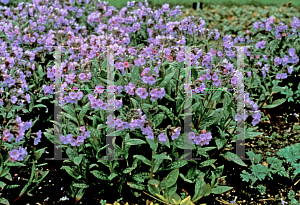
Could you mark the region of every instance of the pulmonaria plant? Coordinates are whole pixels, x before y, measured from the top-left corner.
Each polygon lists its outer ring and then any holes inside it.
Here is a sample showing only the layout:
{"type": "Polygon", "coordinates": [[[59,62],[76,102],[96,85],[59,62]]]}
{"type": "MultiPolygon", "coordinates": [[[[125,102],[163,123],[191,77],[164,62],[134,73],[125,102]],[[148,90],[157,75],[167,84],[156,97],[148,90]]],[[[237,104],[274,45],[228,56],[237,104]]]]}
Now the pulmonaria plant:
{"type": "MultiPolygon", "coordinates": [[[[146,190],[145,179],[151,195],[158,196],[166,202],[180,203],[176,190],[178,176],[190,183],[195,183],[195,193],[191,201],[195,202],[211,193],[220,194],[219,190],[228,191],[230,187],[220,187],[215,178],[221,176],[224,167],[215,167],[213,153],[227,146],[227,142],[232,140],[234,134],[227,129],[235,126],[234,120],[245,120],[251,115],[253,127],[259,123],[261,116],[259,109],[271,94],[284,90],[277,84],[298,70],[298,49],[281,45],[291,39],[296,41],[299,30],[299,19],[294,17],[290,28],[282,24],[276,25],[271,17],[263,22],[255,22],[251,30],[233,39],[232,35],[221,36],[219,31],[206,28],[204,19],[189,16],[180,20],[178,18],[182,13],[178,6],[172,8],[166,3],[160,8],[150,8],[147,2],[128,2],[126,7],[118,11],[106,2],[96,1],[71,1],[63,4],[59,1],[49,0],[29,3],[19,3],[16,8],[1,7],[0,32],[5,39],[0,39],[0,101],[1,143],[6,149],[5,161],[31,163],[28,159],[34,155],[37,160],[45,150],[35,150],[42,138],[42,132],[52,143],[54,138],[53,132],[38,130],[34,125],[38,118],[33,122],[22,122],[17,114],[28,115],[53,103],[57,69],[62,69],[59,102],[62,106],[62,133],[59,137],[70,160],[64,168],[80,184],[71,191],[77,202],[82,198],[84,192],[92,183],[87,173],[91,172],[96,179],[119,183],[120,191],[125,182],[133,189],[146,190]],[[243,117],[235,114],[234,92],[228,90],[238,86],[240,79],[236,77],[237,72],[236,65],[237,52],[232,48],[246,42],[255,48],[244,50],[247,75],[245,79],[246,90],[244,99],[247,110],[243,117]],[[185,133],[185,96],[187,92],[191,93],[192,118],[190,124],[192,130],[187,136],[192,143],[193,157],[203,157],[200,168],[191,161],[177,162],[172,160],[176,158],[185,158],[184,147],[185,133]],[[126,160],[123,167],[117,160],[110,164],[96,158],[105,158],[102,150],[107,146],[105,140],[107,133],[106,127],[115,129],[113,135],[123,140],[115,140],[115,157],[122,157],[126,160]],[[185,46],[200,46],[191,50],[192,80],[186,83],[184,62],[186,53],[185,46]],[[57,45],[62,50],[61,68],[55,63],[53,54],[57,45]],[[113,73],[107,70],[110,59],[108,46],[112,46],[114,66],[113,73]],[[173,169],[166,179],[158,175],[154,178],[154,174],[169,169],[173,169]],[[193,171],[186,172],[178,173],[181,166],[193,171]],[[259,33],[269,33],[270,42],[259,33]],[[263,97],[254,100],[251,94],[255,93],[263,97]],[[149,172],[141,172],[143,166],[149,166],[149,172]],[[102,165],[109,167],[109,172],[103,172],[102,165]],[[107,79],[110,75],[114,75],[114,83],[107,79]],[[106,111],[114,111],[114,116],[107,115],[106,111]],[[28,146],[28,154],[20,145],[28,146]],[[36,133],[29,137],[34,128],[36,133]],[[115,97],[107,99],[111,93],[115,97]],[[210,185],[204,181],[211,180],[210,185]],[[206,173],[214,173],[209,177],[206,173]]],[[[223,157],[235,157],[234,152],[218,153],[223,157]]],[[[282,101],[275,101],[270,107],[278,106],[282,101]]],[[[48,114],[49,120],[53,115],[48,114]]]]}

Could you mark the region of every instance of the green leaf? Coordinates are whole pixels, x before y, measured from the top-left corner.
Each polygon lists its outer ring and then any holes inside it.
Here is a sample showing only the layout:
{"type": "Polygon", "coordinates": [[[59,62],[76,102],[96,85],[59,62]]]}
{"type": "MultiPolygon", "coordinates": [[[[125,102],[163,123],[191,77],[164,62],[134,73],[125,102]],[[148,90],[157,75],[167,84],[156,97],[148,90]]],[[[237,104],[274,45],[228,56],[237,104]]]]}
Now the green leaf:
{"type": "Polygon", "coordinates": [[[251,160],[253,164],[254,163],[259,163],[262,159],[263,158],[261,154],[255,154],[254,152],[250,151],[248,151],[247,154],[251,160]],[[252,161],[253,158],[254,161],[252,161]]]}
{"type": "Polygon", "coordinates": [[[83,188],[84,189],[89,187],[89,185],[82,183],[74,183],[72,186],[80,188],[83,188]]]}
{"type": "Polygon", "coordinates": [[[33,72],[33,74],[34,80],[36,85],[38,86],[38,83],[39,79],[36,73],[37,72],[33,72]]]}
{"type": "Polygon", "coordinates": [[[91,173],[97,178],[103,180],[107,180],[108,178],[107,174],[106,174],[102,171],[96,170],[91,171],[91,173]]]}
{"type": "Polygon", "coordinates": [[[66,153],[71,160],[74,161],[74,158],[78,156],[77,152],[72,148],[68,147],[66,151],[66,153]]]}
{"type": "Polygon", "coordinates": [[[6,176],[9,172],[11,168],[12,167],[6,166],[3,171],[1,175],[0,176],[1,177],[2,177],[6,176]]]}
{"type": "Polygon", "coordinates": [[[160,194],[156,194],[156,196],[160,199],[165,202],[169,202],[169,200],[165,198],[161,195],[160,194]]]}
{"type": "Polygon", "coordinates": [[[78,167],[79,165],[80,164],[82,160],[82,156],[78,156],[74,158],[74,162],[78,167]]]}
{"type": "Polygon", "coordinates": [[[210,159],[208,160],[207,160],[203,162],[200,163],[200,167],[211,166],[215,169],[216,168],[214,164],[214,162],[218,159],[210,159]]]}
{"type": "Polygon", "coordinates": [[[160,124],[161,124],[163,120],[165,115],[163,114],[158,114],[153,117],[153,122],[156,129],[160,124]]]}
{"type": "Polygon", "coordinates": [[[246,129],[245,134],[245,139],[252,139],[256,136],[262,135],[265,133],[263,132],[248,132],[246,129]]]}
{"type": "Polygon", "coordinates": [[[171,204],[178,205],[181,203],[181,199],[179,195],[176,193],[174,193],[174,194],[170,196],[170,200],[171,204]]]}
{"type": "Polygon", "coordinates": [[[62,106],[62,109],[70,115],[75,118],[76,116],[75,111],[69,103],[68,105],[66,105],[62,106]]]}
{"type": "Polygon", "coordinates": [[[143,173],[134,174],[132,177],[133,179],[139,182],[143,182],[142,183],[147,179],[150,179],[150,173],[146,172],[141,172],[143,173]]]}
{"type": "Polygon", "coordinates": [[[214,188],[213,187],[211,193],[216,194],[221,194],[228,191],[232,189],[234,187],[224,186],[218,186],[214,188]]]}
{"type": "Polygon", "coordinates": [[[1,181],[0,182],[0,186],[1,190],[0,191],[2,191],[6,185],[7,184],[1,181]]]}
{"type": "Polygon", "coordinates": [[[9,201],[5,198],[3,197],[0,198],[0,203],[6,205],[10,205],[9,201]]]}
{"type": "Polygon", "coordinates": [[[172,162],[171,162],[168,167],[168,168],[164,170],[168,170],[173,169],[171,170],[183,167],[188,164],[187,160],[176,160],[172,162]]]}
{"type": "Polygon", "coordinates": [[[265,165],[260,164],[254,165],[253,163],[252,168],[254,176],[256,176],[260,181],[266,179],[264,178],[268,175],[269,171],[268,167],[263,166],[265,165]]]}
{"type": "Polygon", "coordinates": [[[136,145],[145,144],[147,143],[143,140],[139,139],[128,139],[130,140],[126,140],[125,143],[128,145],[136,145]]]}
{"type": "Polygon", "coordinates": [[[130,100],[131,100],[134,107],[134,109],[136,109],[140,108],[139,104],[137,100],[131,97],[130,100]]]}
{"type": "Polygon", "coordinates": [[[169,100],[173,102],[175,102],[175,101],[172,97],[167,94],[165,94],[164,97],[169,100]]]}
{"type": "Polygon", "coordinates": [[[217,146],[218,149],[220,149],[226,144],[227,140],[226,138],[215,138],[215,142],[217,146]]]}
{"type": "Polygon", "coordinates": [[[141,155],[135,155],[132,157],[139,159],[140,160],[147,165],[151,166],[151,164],[150,160],[149,160],[145,157],[141,155]]]}
{"type": "Polygon", "coordinates": [[[166,155],[166,153],[162,153],[160,154],[159,155],[157,154],[152,157],[155,159],[164,159],[171,160],[172,162],[172,158],[166,155]]]}
{"type": "Polygon", "coordinates": [[[278,106],[284,103],[286,100],[285,98],[281,98],[283,99],[278,99],[274,101],[273,101],[272,105],[265,105],[261,107],[263,108],[273,108],[278,106]]]}
{"type": "Polygon", "coordinates": [[[131,72],[131,82],[136,85],[137,81],[139,80],[141,75],[140,75],[139,71],[139,67],[135,66],[134,67],[131,72]]]}
{"type": "Polygon", "coordinates": [[[69,114],[65,113],[62,113],[62,115],[69,119],[75,121],[73,122],[78,123],[77,119],[69,114]]]}
{"type": "Polygon", "coordinates": [[[145,190],[146,186],[142,184],[135,183],[131,182],[127,182],[128,185],[132,188],[140,190],[145,190]]]}
{"type": "Polygon", "coordinates": [[[191,198],[191,196],[188,196],[188,197],[182,200],[180,204],[181,205],[192,205],[191,198]]]}
{"type": "Polygon", "coordinates": [[[37,184],[37,185],[42,182],[45,177],[47,176],[50,171],[50,170],[42,172],[43,173],[41,178],[37,179],[37,178],[32,181],[37,184]]]}
{"type": "Polygon", "coordinates": [[[6,191],[8,189],[12,189],[20,186],[21,185],[7,185],[6,187],[6,191]]]}
{"type": "Polygon", "coordinates": [[[248,167],[247,166],[238,156],[237,158],[237,155],[233,153],[228,151],[228,152],[225,153],[220,155],[221,156],[223,156],[226,160],[235,162],[236,163],[242,166],[248,167]]]}
{"type": "Polygon", "coordinates": [[[166,76],[164,80],[163,80],[159,86],[161,88],[166,86],[172,78],[176,72],[177,71],[175,71],[171,73],[166,76]]]}
{"type": "Polygon", "coordinates": [[[43,97],[41,98],[35,102],[39,102],[39,103],[43,100],[49,99],[49,97],[43,97]]]}
{"type": "Polygon", "coordinates": [[[35,162],[33,159],[31,174],[30,178],[28,182],[21,191],[19,195],[20,196],[26,191],[31,184],[34,178],[35,173],[36,169],[35,171],[36,165],[35,167],[35,162]]]}
{"type": "Polygon", "coordinates": [[[223,172],[224,168],[224,165],[217,167],[215,171],[215,177],[217,178],[221,176],[223,172]]]}
{"type": "Polygon", "coordinates": [[[90,107],[90,102],[89,102],[85,105],[84,105],[80,112],[78,117],[80,122],[81,122],[86,114],[90,107]]]}
{"type": "Polygon", "coordinates": [[[76,201],[80,201],[83,196],[85,192],[85,189],[83,188],[81,188],[76,195],[75,200],[76,201]]]}
{"type": "Polygon", "coordinates": [[[70,176],[78,180],[78,178],[79,180],[82,176],[77,173],[76,173],[72,170],[73,169],[68,166],[62,166],[61,169],[66,171],[70,176]]]}
{"type": "Polygon", "coordinates": [[[171,110],[166,107],[161,105],[158,105],[159,108],[162,109],[171,120],[173,125],[174,123],[174,115],[172,111],[169,111],[171,110]]]}
{"type": "Polygon", "coordinates": [[[154,196],[156,196],[156,194],[160,194],[160,191],[158,185],[157,187],[154,185],[149,184],[148,187],[148,191],[154,196]]]}
{"type": "Polygon", "coordinates": [[[176,182],[178,178],[179,174],[179,169],[174,169],[176,170],[171,171],[167,177],[166,180],[166,186],[167,188],[173,186],[176,182]]]}
{"type": "Polygon", "coordinates": [[[8,161],[7,166],[26,166],[26,165],[20,162],[14,161],[16,162],[9,162],[8,161]]]}
{"type": "Polygon", "coordinates": [[[202,190],[202,194],[203,196],[207,196],[211,194],[209,193],[211,193],[212,189],[209,183],[207,183],[207,184],[203,186],[202,190]]]}
{"type": "Polygon", "coordinates": [[[54,135],[52,135],[46,132],[43,132],[44,136],[46,136],[46,137],[50,142],[54,143],[54,135]]]}
{"type": "Polygon", "coordinates": [[[152,149],[155,153],[158,147],[158,142],[155,143],[154,140],[150,139],[147,137],[146,136],[146,140],[150,146],[151,150],[152,149]]]}
{"type": "Polygon", "coordinates": [[[189,183],[193,183],[193,181],[189,179],[188,179],[181,173],[179,174],[183,180],[189,183]]]}
{"type": "Polygon", "coordinates": [[[176,183],[172,186],[167,188],[167,190],[166,190],[168,195],[170,196],[176,193],[177,188],[177,184],[176,183]]]}
{"type": "Polygon", "coordinates": [[[48,107],[42,104],[38,104],[32,107],[42,107],[46,108],[48,107]]]}
{"type": "Polygon", "coordinates": [[[43,77],[45,74],[41,65],[38,66],[38,71],[40,78],[44,78],[43,77]]]}
{"type": "Polygon", "coordinates": [[[201,195],[202,189],[205,184],[205,182],[203,176],[201,176],[200,179],[198,179],[195,185],[195,193],[192,199],[192,202],[196,202],[194,201],[199,198],[200,196],[201,198],[201,195]]]}
{"type": "Polygon", "coordinates": [[[155,159],[153,165],[154,169],[153,167],[153,173],[156,173],[158,171],[160,164],[164,161],[161,159],[155,159]]]}
{"type": "Polygon", "coordinates": [[[40,157],[41,157],[45,150],[45,148],[41,148],[43,149],[36,150],[34,154],[37,161],[40,157]]]}
{"type": "Polygon", "coordinates": [[[123,131],[115,130],[117,131],[112,132],[106,135],[109,136],[121,136],[123,133],[123,131]]]}

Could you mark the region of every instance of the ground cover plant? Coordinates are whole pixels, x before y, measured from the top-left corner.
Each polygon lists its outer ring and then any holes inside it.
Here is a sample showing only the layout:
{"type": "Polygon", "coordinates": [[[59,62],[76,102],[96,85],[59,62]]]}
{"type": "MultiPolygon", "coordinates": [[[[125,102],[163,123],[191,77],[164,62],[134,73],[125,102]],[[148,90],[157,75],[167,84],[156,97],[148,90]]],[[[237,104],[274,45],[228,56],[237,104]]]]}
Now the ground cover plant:
{"type": "MultiPolygon", "coordinates": [[[[299,103],[299,88],[289,84],[290,79],[299,73],[299,57],[300,19],[294,15],[289,26],[274,21],[272,17],[256,22],[247,30],[234,37],[226,32],[207,28],[203,19],[191,16],[178,20],[182,13],[178,6],[172,8],[166,3],[159,9],[149,7],[148,2],[128,2],[127,7],[117,10],[106,2],[96,1],[34,1],[30,4],[21,2],[16,7],[8,1],[2,0],[1,17],[0,30],[1,34],[0,121],[1,148],[0,163],[1,204],[20,203],[27,196],[26,200],[38,194],[37,189],[46,177],[50,175],[64,183],[54,183],[52,189],[61,190],[60,204],[64,200],[71,204],[105,203],[104,200],[116,201],[121,198],[125,203],[135,197],[135,202],[141,204],[151,199],[155,202],[169,204],[188,204],[209,203],[212,195],[220,195],[234,188],[226,184],[224,170],[233,163],[248,170],[240,174],[240,180],[253,184],[277,173],[295,182],[299,179],[298,144],[280,149],[276,156],[266,159],[271,168],[260,164],[260,157],[253,152],[247,152],[252,164],[246,163],[235,154],[232,144],[236,139],[235,133],[236,121],[245,120],[245,139],[251,139],[262,134],[256,128],[262,117],[269,120],[262,110],[275,108],[287,102],[299,103]],[[245,95],[238,95],[232,90],[238,85],[237,51],[233,46],[250,45],[245,51],[244,72],[245,95]],[[55,132],[53,124],[61,130],[59,138],[61,145],[54,145],[63,151],[63,156],[70,159],[51,162],[44,160],[46,155],[53,157],[55,132]],[[61,82],[56,75],[58,70],[62,70],[60,100],[62,125],[54,120],[55,87],[61,82]],[[191,94],[192,117],[190,122],[191,130],[187,134],[188,142],[184,140],[186,129],[185,96],[191,94]],[[185,56],[186,46],[198,46],[191,48],[191,74],[186,73],[185,56]],[[245,100],[245,114],[239,116],[236,112],[236,98],[245,100]],[[200,162],[192,159],[184,160],[189,155],[184,152],[187,142],[193,158],[201,158],[200,162]],[[109,71],[110,51],[114,56],[114,73],[109,71]],[[50,163],[55,163],[60,172],[46,169],[50,163]],[[116,136],[113,141],[106,142],[107,134],[116,136]],[[57,46],[61,51],[61,56],[55,56],[57,46]],[[61,59],[61,69],[54,61],[61,59]],[[109,160],[112,155],[123,160],[109,160]],[[114,145],[114,150],[107,149],[109,143],[114,145]],[[114,83],[106,77],[113,74],[114,83]],[[23,176],[24,181],[17,181],[18,175],[23,176]],[[191,82],[187,82],[186,75],[191,75],[191,82]],[[114,116],[110,116],[106,111],[114,111],[114,116]],[[115,197],[107,199],[111,192],[115,197]],[[283,167],[285,161],[290,163],[283,167]],[[114,127],[114,133],[109,132],[114,127]]],[[[286,196],[293,204],[297,199],[294,189],[286,196]]],[[[266,186],[254,187],[261,193],[266,193],[266,186]]]]}

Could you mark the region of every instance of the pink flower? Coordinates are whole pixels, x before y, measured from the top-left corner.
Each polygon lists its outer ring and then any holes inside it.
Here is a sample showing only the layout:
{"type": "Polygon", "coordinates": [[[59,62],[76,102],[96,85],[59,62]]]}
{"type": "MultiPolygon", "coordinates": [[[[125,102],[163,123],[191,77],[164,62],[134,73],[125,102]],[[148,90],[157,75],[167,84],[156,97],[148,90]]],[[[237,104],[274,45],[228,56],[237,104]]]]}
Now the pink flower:
{"type": "Polygon", "coordinates": [[[124,66],[125,68],[129,67],[129,62],[125,61],[127,62],[124,62],[124,66]]]}

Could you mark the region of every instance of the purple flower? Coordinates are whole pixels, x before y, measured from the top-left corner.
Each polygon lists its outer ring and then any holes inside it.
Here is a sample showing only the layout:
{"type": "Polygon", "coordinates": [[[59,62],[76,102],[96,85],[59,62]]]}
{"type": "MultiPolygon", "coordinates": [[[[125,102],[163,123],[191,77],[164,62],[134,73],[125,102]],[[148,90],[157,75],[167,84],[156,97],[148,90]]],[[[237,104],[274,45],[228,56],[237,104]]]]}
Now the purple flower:
{"type": "Polygon", "coordinates": [[[215,72],[212,77],[213,82],[214,81],[217,81],[218,80],[218,76],[215,72]]]}
{"type": "Polygon", "coordinates": [[[84,132],[85,131],[85,127],[83,126],[81,126],[80,129],[81,132],[84,132]]]}
{"type": "Polygon", "coordinates": [[[66,137],[62,135],[60,137],[60,141],[64,142],[62,143],[64,144],[68,144],[68,141],[66,137]]]}
{"type": "Polygon", "coordinates": [[[25,96],[25,100],[29,103],[30,103],[30,95],[27,93],[25,96]]]}
{"type": "Polygon", "coordinates": [[[15,104],[17,101],[17,97],[16,96],[12,96],[11,101],[11,103],[15,104]]]}
{"type": "Polygon", "coordinates": [[[276,74],[276,79],[281,79],[281,74],[276,74]]]}
{"type": "Polygon", "coordinates": [[[292,66],[288,68],[288,72],[290,75],[293,71],[293,66],[292,66]]]}
{"type": "Polygon", "coordinates": [[[296,55],[296,52],[294,48],[290,48],[288,51],[289,55],[292,57],[296,55]]]}
{"type": "Polygon", "coordinates": [[[218,51],[217,54],[220,58],[223,58],[224,56],[222,52],[223,51],[218,51]]]}
{"type": "Polygon", "coordinates": [[[118,110],[119,109],[122,107],[122,99],[118,100],[115,100],[115,106],[118,110]]]}
{"type": "Polygon", "coordinates": [[[109,85],[107,88],[107,92],[112,93],[116,92],[115,91],[115,86],[113,85],[109,85]]]}
{"type": "Polygon", "coordinates": [[[195,136],[195,133],[193,132],[191,132],[188,134],[189,140],[194,140],[195,136]]]}
{"type": "Polygon", "coordinates": [[[65,81],[68,83],[73,84],[73,80],[74,80],[76,76],[74,73],[70,73],[72,74],[66,75],[65,81]]]}
{"type": "Polygon", "coordinates": [[[71,92],[70,91],[69,96],[71,99],[76,99],[77,97],[77,96],[75,92],[71,92]]]}
{"type": "Polygon", "coordinates": [[[18,159],[20,155],[19,151],[16,149],[12,149],[14,150],[10,151],[9,156],[10,154],[10,159],[13,159],[10,161],[14,161],[18,159]]]}
{"type": "Polygon", "coordinates": [[[6,5],[7,4],[9,3],[9,0],[1,0],[2,3],[6,5]]]}
{"type": "Polygon", "coordinates": [[[233,76],[231,79],[231,84],[232,82],[233,86],[235,86],[237,82],[237,80],[236,76],[233,76]]]}
{"type": "Polygon", "coordinates": [[[38,137],[34,139],[34,144],[35,146],[38,145],[39,141],[40,143],[40,138],[38,137]]]}
{"type": "Polygon", "coordinates": [[[274,65],[280,65],[282,61],[280,58],[281,57],[275,57],[274,61],[274,65]]]}
{"type": "Polygon", "coordinates": [[[136,92],[136,93],[140,98],[145,99],[147,98],[148,94],[146,91],[146,88],[143,88],[141,87],[137,89],[136,92]]]}
{"type": "Polygon", "coordinates": [[[83,133],[83,136],[87,138],[90,137],[90,131],[87,131],[83,133]]]}
{"type": "Polygon", "coordinates": [[[123,86],[118,86],[117,89],[119,93],[121,93],[123,88],[123,86]]]}
{"type": "Polygon", "coordinates": [[[83,80],[86,78],[86,74],[84,73],[80,73],[79,76],[80,79],[83,80]]]}
{"type": "Polygon", "coordinates": [[[73,138],[69,140],[69,142],[71,145],[72,146],[76,146],[77,145],[77,141],[73,138]]]}
{"type": "Polygon", "coordinates": [[[172,141],[173,140],[177,139],[180,134],[181,129],[182,128],[178,127],[174,130],[174,132],[171,137],[172,137],[172,141]]]}
{"type": "Polygon", "coordinates": [[[104,86],[100,85],[97,85],[95,88],[95,89],[94,93],[97,94],[102,94],[104,91],[104,86]]]}
{"type": "Polygon", "coordinates": [[[41,135],[42,133],[40,129],[36,134],[38,138],[41,138],[41,135]]]}
{"type": "Polygon", "coordinates": [[[163,133],[161,133],[158,137],[160,142],[162,142],[163,143],[167,141],[167,136],[163,133]]]}
{"type": "Polygon", "coordinates": [[[76,93],[76,96],[79,101],[83,96],[83,93],[80,91],[76,93]]]}
{"type": "Polygon", "coordinates": [[[113,99],[108,100],[108,104],[107,102],[108,106],[108,110],[113,111],[114,111],[114,109],[115,105],[113,104],[115,104],[113,99]]]}
{"type": "Polygon", "coordinates": [[[259,42],[255,45],[256,49],[261,48],[259,49],[264,49],[265,47],[266,42],[264,40],[259,42]]]}
{"type": "Polygon", "coordinates": [[[194,139],[194,143],[195,141],[196,145],[201,145],[202,147],[205,143],[206,145],[206,139],[202,136],[205,134],[200,134],[200,135],[195,137],[194,139]]]}
{"type": "Polygon", "coordinates": [[[78,136],[77,138],[77,142],[83,143],[84,141],[84,137],[82,136],[78,136]]]}

